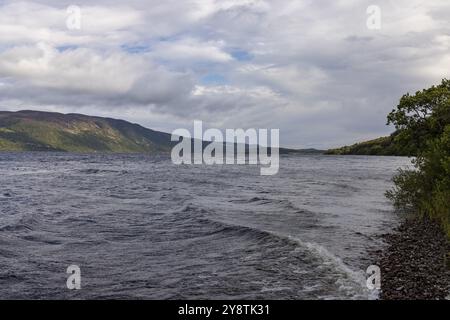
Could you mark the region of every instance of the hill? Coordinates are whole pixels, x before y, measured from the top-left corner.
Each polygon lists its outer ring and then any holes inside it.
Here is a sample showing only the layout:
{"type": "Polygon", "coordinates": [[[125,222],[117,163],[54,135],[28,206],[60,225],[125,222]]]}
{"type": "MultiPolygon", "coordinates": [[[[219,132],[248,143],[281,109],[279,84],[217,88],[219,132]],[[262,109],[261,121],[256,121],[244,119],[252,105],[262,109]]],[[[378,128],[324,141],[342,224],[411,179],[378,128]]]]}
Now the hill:
{"type": "Polygon", "coordinates": [[[88,116],[79,114],[65,114],[35,111],[21,111],[17,112],[0,112],[0,151],[58,151],[81,152],[121,152],[125,153],[140,152],[161,152],[170,150],[171,144],[169,134],[148,129],[136,124],[114,119],[88,116]]]}
{"type": "MultiPolygon", "coordinates": [[[[87,153],[96,152],[127,153],[153,153],[170,152],[173,145],[177,143],[171,141],[171,134],[156,131],[122,120],[90,116],[79,114],[66,114],[26,110],[15,112],[0,111],[0,151],[50,151],[87,153]]],[[[325,151],[310,149],[295,149],[280,148],[279,153],[284,154],[319,154],[325,151]]],[[[204,146],[210,142],[203,142],[204,146]]]]}
{"type": "Polygon", "coordinates": [[[332,149],[327,150],[324,154],[331,155],[370,155],[393,156],[411,156],[415,155],[415,150],[411,146],[400,143],[397,138],[398,134],[397,131],[389,136],[379,138],[363,142],[358,143],[348,146],[332,149]]]}

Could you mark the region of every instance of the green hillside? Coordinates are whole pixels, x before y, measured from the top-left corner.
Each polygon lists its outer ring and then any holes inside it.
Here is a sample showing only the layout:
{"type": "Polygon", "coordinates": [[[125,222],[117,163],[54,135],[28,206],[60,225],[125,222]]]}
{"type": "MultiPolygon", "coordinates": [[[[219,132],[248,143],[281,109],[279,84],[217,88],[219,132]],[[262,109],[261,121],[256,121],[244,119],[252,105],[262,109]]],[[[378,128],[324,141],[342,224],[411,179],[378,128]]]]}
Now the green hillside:
{"type": "Polygon", "coordinates": [[[328,150],[325,154],[332,155],[373,155],[396,156],[412,156],[416,154],[416,149],[407,144],[400,143],[397,138],[398,134],[394,133],[389,136],[379,138],[363,142],[358,143],[348,146],[328,150]]]}
{"type": "Polygon", "coordinates": [[[17,112],[0,112],[0,151],[58,151],[81,152],[121,152],[125,153],[142,152],[154,152],[169,151],[171,146],[169,134],[155,131],[121,120],[88,116],[77,114],[66,114],[32,111],[21,111],[17,112]]]}
{"type": "MultiPolygon", "coordinates": [[[[172,142],[170,134],[156,131],[122,120],[90,116],[78,114],[64,114],[36,111],[0,112],[0,151],[60,151],[85,153],[98,152],[125,153],[150,153],[169,152],[177,142],[172,142]]],[[[313,149],[303,149],[297,150],[280,147],[279,152],[283,154],[320,154],[324,151],[313,149]]],[[[204,147],[210,142],[203,142],[204,147]]]]}

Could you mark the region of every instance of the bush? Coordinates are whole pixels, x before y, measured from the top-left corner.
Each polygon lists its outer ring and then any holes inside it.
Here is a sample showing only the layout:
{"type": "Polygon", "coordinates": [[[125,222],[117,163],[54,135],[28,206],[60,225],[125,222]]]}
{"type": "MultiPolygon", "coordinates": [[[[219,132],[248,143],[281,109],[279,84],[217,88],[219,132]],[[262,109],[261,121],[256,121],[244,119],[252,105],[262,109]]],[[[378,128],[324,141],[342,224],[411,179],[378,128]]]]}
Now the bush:
{"type": "Polygon", "coordinates": [[[450,81],[444,79],[441,84],[418,92],[412,96],[408,94],[402,97],[398,106],[388,115],[388,124],[393,123],[398,131],[397,139],[400,143],[417,150],[417,157],[414,161],[415,170],[402,170],[394,178],[395,187],[387,192],[387,197],[391,199],[398,209],[412,211],[421,215],[426,215],[441,222],[450,238],[450,97],[450,81]]]}

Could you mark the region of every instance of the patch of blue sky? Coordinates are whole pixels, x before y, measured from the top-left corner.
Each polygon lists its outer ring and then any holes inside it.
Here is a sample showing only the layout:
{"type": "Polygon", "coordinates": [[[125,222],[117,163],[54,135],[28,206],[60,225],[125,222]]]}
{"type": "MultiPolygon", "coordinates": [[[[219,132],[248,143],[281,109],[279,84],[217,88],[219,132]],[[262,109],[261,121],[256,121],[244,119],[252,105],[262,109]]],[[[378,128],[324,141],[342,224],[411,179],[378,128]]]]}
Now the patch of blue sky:
{"type": "Polygon", "coordinates": [[[223,76],[219,74],[211,73],[213,74],[208,74],[200,78],[201,83],[205,85],[224,85],[228,83],[227,79],[223,76]]]}
{"type": "Polygon", "coordinates": [[[78,49],[78,46],[74,45],[67,45],[63,46],[59,46],[55,48],[60,52],[62,52],[70,50],[74,50],[78,49]]]}
{"type": "Polygon", "coordinates": [[[248,52],[244,50],[240,50],[238,49],[236,50],[232,50],[230,53],[235,60],[242,61],[249,61],[253,59],[253,56],[248,52]]]}
{"type": "Polygon", "coordinates": [[[121,44],[121,49],[129,53],[134,54],[145,53],[151,51],[151,47],[149,45],[143,44],[123,44],[122,46],[121,44]]]}

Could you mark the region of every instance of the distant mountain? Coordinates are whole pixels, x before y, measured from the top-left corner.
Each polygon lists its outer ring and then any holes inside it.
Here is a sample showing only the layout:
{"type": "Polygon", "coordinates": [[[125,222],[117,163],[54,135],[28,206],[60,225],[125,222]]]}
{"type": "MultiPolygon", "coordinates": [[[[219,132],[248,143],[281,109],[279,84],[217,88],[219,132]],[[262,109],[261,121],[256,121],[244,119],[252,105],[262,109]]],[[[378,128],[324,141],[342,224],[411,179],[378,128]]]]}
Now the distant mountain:
{"type": "MultiPolygon", "coordinates": [[[[65,114],[49,112],[33,111],[26,111],[10,112],[0,111],[0,151],[60,151],[85,153],[98,152],[127,153],[153,153],[170,152],[172,146],[179,142],[172,142],[170,134],[156,131],[122,120],[75,114],[65,114]]],[[[281,154],[319,154],[325,151],[310,149],[297,150],[284,148],[279,149],[281,154]]],[[[204,141],[204,145],[209,143],[204,141]]]]}
{"type": "Polygon", "coordinates": [[[33,111],[20,111],[18,112],[0,112],[0,150],[5,151],[58,151],[81,152],[119,152],[123,153],[146,152],[161,152],[170,151],[171,143],[169,134],[148,129],[136,124],[114,119],[88,116],[79,114],[67,114],[33,111]]]}

